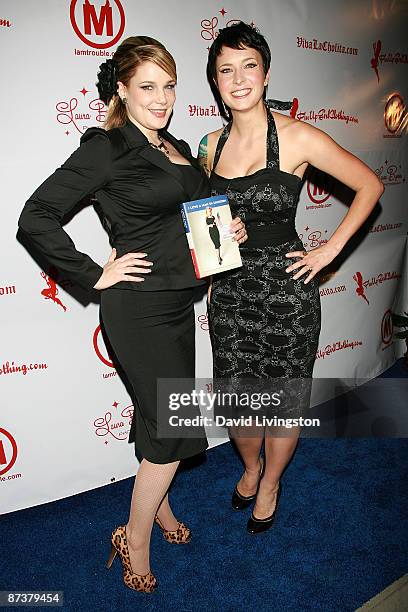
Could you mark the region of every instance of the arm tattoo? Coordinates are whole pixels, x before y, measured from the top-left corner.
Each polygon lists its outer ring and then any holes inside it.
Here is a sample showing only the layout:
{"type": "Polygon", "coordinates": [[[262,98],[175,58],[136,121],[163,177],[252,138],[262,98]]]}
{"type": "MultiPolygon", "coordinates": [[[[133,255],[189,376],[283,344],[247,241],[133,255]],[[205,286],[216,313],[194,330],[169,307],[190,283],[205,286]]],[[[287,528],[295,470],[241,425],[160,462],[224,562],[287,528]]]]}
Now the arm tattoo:
{"type": "Polygon", "coordinates": [[[201,140],[199,144],[198,155],[198,159],[200,164],[204,169],[208,176],[210,174],[208,166],[208,137],[206,134],[201,140]]]}

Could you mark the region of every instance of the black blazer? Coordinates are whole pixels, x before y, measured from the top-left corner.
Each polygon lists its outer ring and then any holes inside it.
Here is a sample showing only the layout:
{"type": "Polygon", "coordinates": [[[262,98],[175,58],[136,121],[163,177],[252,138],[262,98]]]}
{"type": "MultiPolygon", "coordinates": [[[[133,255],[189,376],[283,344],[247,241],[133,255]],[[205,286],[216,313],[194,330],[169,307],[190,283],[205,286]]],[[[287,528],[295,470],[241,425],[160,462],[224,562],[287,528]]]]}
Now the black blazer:
{"type": "Polygon", "coordinates": [[[89,128],[82,137],[80,147],[33,194],[26,203],[19,219],[19,227],[36,247],[65,275],[87,289],[92,289],[104,270],[86,254],[79,252],[62,226],[64,216],[89,194],[95,194],[110,228],[111,243],[117,250],[118,257],[128,252],[146,252],[148,260],[153,262],[152,270],[143,283],[122,281],[113,286],[118,288],[147,291],[188,288],[205,282],[196,279],[179,208],[180,203],[209,196],[210,192],[208,179],[186,143],[173,137],[166,131],[160,132],[198,171],[196,192],[190,195],[184,190],[182,173],[177,164],[172,164],[164,154],[150,146],[146,136],[129,120],[124,127],[106,131],[100,128],[89,128]]]}

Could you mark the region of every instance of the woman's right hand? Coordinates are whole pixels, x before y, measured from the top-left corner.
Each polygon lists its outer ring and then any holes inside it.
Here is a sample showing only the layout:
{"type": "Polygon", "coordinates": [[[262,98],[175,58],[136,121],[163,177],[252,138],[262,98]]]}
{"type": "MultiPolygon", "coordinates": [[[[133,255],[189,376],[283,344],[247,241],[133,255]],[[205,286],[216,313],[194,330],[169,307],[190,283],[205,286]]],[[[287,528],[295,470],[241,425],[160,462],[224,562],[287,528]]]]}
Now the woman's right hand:
{"type": "Polygon", "coordinates": [[[148,266],[152,266],[153,262],[142,259],[148,255],[145,253],[128,253],[117,259],[116,258],[116,250],[114,247],[108,260],[103,268],[103,272],[93,289],[102,290],[108,288],[121,281],[142,282],[146,279],[142,277],[132,275],[138,273],[146,274],[152,272],[148,266]]]}

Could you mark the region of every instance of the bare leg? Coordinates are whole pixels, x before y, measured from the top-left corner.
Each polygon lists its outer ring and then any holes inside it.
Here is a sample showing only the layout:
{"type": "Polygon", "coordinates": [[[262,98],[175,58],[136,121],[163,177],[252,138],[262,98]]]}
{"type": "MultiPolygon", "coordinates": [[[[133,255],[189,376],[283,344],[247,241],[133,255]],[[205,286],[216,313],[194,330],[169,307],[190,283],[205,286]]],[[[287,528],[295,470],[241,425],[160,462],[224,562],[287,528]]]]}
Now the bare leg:
{"type": "Polygon", "coordinates": [[[245,471],[241,478],[237,484],[238,490],[243,496],[255,495],[258,483],[260,470],[260,452],[263,440],[263,429],[261,436],[256,437],[252,434],[249,438],[249,432],[244,433],[246,428],[230,428],[231,437],[233,437],[245,466],[245,471]]]}
{"type": "MultiPolygon", "coordinates": [[[[265,453],[266,463],[264,475],[261,481],[253,513],[256,518],[260,519],[264,519],[270,516],[273,512],[276,505],[276,496],[280,478],[283,472],[294,452],[297,445],[300,431],[299,427],[291,430],[290,437],[274,437],[280,433],[276,427],[276,433],[265,437],[265,453]]],[[[289,436],[286,431],[285,436],[289,436]]]]}
{"type": "Polygon", "coordinates": [[[131,503],[129,518],[126,529],[131,565],[134,573],[144,575],[150,571],[149,554],[151,532],[154,519],[159,506],[167,492],[179,464],[179,461],[166,464],[154,464],[143,458],[138,471],[135,480],[131,503]]]}

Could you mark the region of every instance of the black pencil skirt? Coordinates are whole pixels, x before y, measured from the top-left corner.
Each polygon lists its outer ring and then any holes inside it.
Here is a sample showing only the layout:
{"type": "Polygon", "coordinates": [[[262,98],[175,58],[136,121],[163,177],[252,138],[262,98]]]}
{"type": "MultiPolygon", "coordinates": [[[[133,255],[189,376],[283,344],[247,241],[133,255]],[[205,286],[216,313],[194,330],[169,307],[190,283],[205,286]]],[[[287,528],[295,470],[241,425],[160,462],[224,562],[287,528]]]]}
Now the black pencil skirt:
{"type": "Polygon", "coordinates": [[[161,437],[157,431],[158,419],[157,378],[195,378],[195,323],[193,289],[154,291],[125,290],[112,287],[101,292],[101,321],[117,359],[125,374],[133,390],[134,412],[128,442],[135,444],[135,453],[139,460],[144,458],[154,463],[164,464],[189,457],[204,451],[208,446],[204,427],[194,428],[194,437],[161,437]]]}

